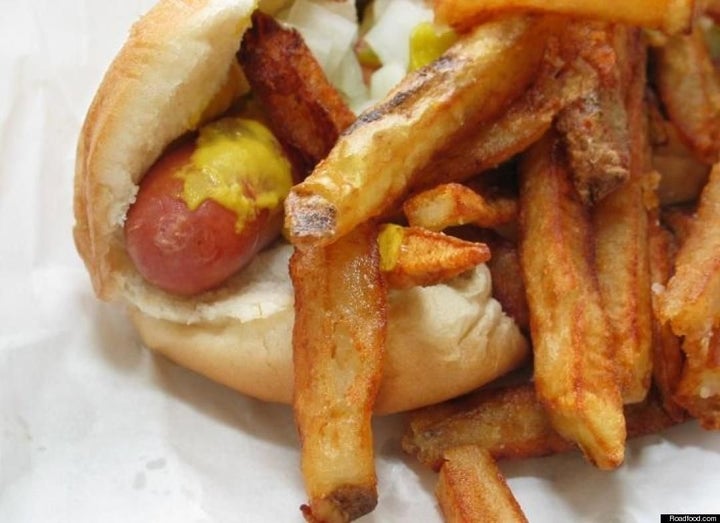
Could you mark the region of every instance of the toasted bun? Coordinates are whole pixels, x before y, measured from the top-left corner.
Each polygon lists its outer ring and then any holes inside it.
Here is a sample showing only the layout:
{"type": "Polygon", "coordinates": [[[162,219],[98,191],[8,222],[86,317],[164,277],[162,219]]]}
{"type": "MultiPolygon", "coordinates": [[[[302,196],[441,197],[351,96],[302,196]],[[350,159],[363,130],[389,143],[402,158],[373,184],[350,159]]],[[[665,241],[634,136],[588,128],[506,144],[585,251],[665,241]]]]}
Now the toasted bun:
{"type": "MultiPolygon", "coordinates": [[[[191,129],[224,80],[257,2],[248,0],[162,0],[134,26],[127,41],[107,73],[90,108],[78,144],[75,185],[75,244],[90,273],[95,292],[101,299],[124,301],[144,343],[180,364],[249,395],[269,401],[290,402],[292,395],[292,358],[293,292],[288,273],[289,246],[281,240],[218,290],[190,298],[172,296],[146,283],[130,261],[124,248],[123,221],[144,173],[171,142],[191,129]]],[[[383,412],[401,411],[441,401],[476,388],[520,364],[528,355],[528,344],[512,319],[506,316],[491,295],[491,283],[487,267],[481,266],[447,284],[391,292],[387,361],[376,411],[383,412]]]]}

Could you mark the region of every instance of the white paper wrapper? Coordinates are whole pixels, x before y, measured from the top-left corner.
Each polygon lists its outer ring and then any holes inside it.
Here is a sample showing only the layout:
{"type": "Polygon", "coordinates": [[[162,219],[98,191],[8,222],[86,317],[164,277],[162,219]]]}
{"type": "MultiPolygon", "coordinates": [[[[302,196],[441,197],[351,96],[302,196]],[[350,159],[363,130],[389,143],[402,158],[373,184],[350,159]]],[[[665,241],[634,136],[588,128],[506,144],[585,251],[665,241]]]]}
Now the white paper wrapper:
{"type": "MultiPolygon", "coordinates": [[[[0,2],[0,291],[0,521],[11,523],[41,522],[106,523],[152,522],[199,523],[302,521],[297,507],[305,501],[300,473],[296,434],[290,409],[246,398],[148,353],[140,344],[121,308],[97,302],[72,242],[72,184],[75,141],[86,110],[104,71],[123,41],[131,23],[150,6],[151,0],[127,2],[92,2],[85,0],[4,0],[0,2]]],[[[660,512],[720,513],[720,437],[689,424],[630,443],[625,466],[613,473],[598,472],[574,454],[501,465],[530,521],[658,522],[660,512]]],[[[435,476],[401,453],[402,416],[375,420],[380,500],[377,510],[363,522],[441,521],[433,495],[435,476]]]]}

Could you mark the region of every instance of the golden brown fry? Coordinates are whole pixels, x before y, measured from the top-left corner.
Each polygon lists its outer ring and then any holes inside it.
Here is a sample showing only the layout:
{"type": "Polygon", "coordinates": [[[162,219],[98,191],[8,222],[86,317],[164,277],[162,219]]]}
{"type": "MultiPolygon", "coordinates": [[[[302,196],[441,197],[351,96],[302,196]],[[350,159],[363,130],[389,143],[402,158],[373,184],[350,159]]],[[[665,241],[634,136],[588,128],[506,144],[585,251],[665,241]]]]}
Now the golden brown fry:
{"type": "Polygon", "coordinates": [[[528,383],[520,386],[494,389],[482,389],[466,397],[416,411],[412,414],[410,423],[402,442],[403,449],[408,453],[416,456],[420,462],[437,470],[441,466],[443,453],[450,448],[467,444],[477,445],[489,451],[494,459],[518,459],[543,456],[568,451],[576,447],[553,429],[547,413],[537,398],[533,384],[528,383]]]}
{"type": "Polygon", "coordinates": [[[573,16],[579,18],[598,19],[663,30],[670,33],[683,32],[691,26],[693,18],[694,0],[608,0],[604,1],[570,0],[434,0],[434,7],[437,20],[461,30],[466,29],[486,19],[505,13],[528,11],[552,12],[573,16]]]}
{"type": "Polygon", "coordinates": [[[388,224],[382,227],[378,240],[381,256],[381,269],[391,287],[395,289],[432,285],[448,280],[490,259],[490,251],[484,243],[467,241],[451,236],[418,227],[404,227],[392,224],[388,224]]]}
{"type": "Polygon", "coordinates": [[[613,341],[613,357],[624,403],[635,403],[643,400],[650,386],[652,367],[652,319],[648,251],[648,215],[644,204],[646,180],[650,162],[644,95],[645,85],[645,48],[638,42],[633,42],[634,56],[628,59],[635,61],[633,79],[629,89],[622,89],[622,103],[628,107],[624,121],[628,127],[629,143],[632,152],[628,166],[630,179],[596,204],[592,211],[596,268],[603,308],[608,318],[613,341]]]}
{"type": "MultiPolygon", "coordinates": [[[[589,93],[563,109],[558,115],[556,125],[564,139],[576,187],[582,199],[589,205],[599,201],[625,182],[630,176],[630,151],[627,110],[625,97],[627,85],[637,56],[644,56],[644,49],[639,46],[639,31],[622,26],[596,22],[576,22],[570,26],[568,39],[579,47],[581,56],[593,70],[597,79],[596,85],[589,93]]],[[[642,78],[637,80],[644,87],[644,73],[638,66],[642,78]]]]}
{"type": "MultiPolygon", "coordinates": [[[[465,445],[476,445],[487,450],[495,460],[535,458],[575,450],[576,446],[571,442],[561,437],[553,428],[547,412],[538,399],[532,382],[504,387],[481,389],[467,396],[421,409],[411,413],[410,421],[402,440],[403,451],[416,457],[421,463],[438,471],[443,462],[443,454],[450,448],[465,445]]],[[[651,393],[645,402],[625,406],[624,410],[627,421],[628,437],[638,437],[658,432],[679,422],[685,418],[674,419],[666,413],[657,397],[651,393]]]]}
{"type": "Polygon", "coordinates": [[[655,73],[654,78],[658,93],[671,122],[675,125],[681,137],[689,148],[704,162],[712,163],[718,160],[720,149],[720,82],[705,40],[700,29],[696,28],[690,35],[675,35],[662,46],[654,48],[655,73]]]}
{"type": "Polygon", "coordinates": [[[507,522],[527,522],[527,519],[497,465],[487,451],[477,446],[465,446],[448,449],[444,454],[444,462],[440,470],[436,490],[436,495],[446,523],[507,522]]]}
{"type": "Polygon", "coordinates": [[[435,231],[441,231],[447,228],[467,224],[473,224],[481,227],[490,228],[505,224],[515,219],[517,214],[517,201],[513,198],[480,193],[465,185],[457,183],[449,183],[440,185],[417,194],[404,202],[403,211],[410,225],[424,228],[435,231]]]}
{"type": "Polygon", "coordinates": [[[683,365],[683,358],[681,350],[681,341],[672,331],[669,325],[660,321],[657,310],[658,306],[659,289],[665,286],[671,275],[675,249],[671,233],[660,225],[658,217],[654,217],[650,222],[648,237],[649,262],[652,290],[652,303],[654,312],[653,321],[653,350],[652,367],[653,381],[661,399],[663,407],[670,417],[679,421],[684,417],[684,411],[675,400],[674,395],[679,383],[683,365]]]}
{"type": "Polygon", "coordinates": [[[702,193],[696,217],[690,229],[687,237],[680,247],[676,260],[675,271],[660,299],[660,313],[663,320],[669,321],[676,335],[692,337],[699,340],[709,335],[713,327],[720,324],[720,205],[720,164],[713,168],[709,180],[702,193]]]}
{"type": "Polygon", "coordinates": [[[326,155],[335,143],[340,133],[354,121],[355,117],[338,92],[327,79],[319,64],[296,30],[281,26],[274,18],[258,10],[252,15],[252,26],[245,34],[238,56],[255,96],[260,102],[269,119],[269,124],[278,138],[302,164],[305,175],[326,155]]]}
{"type": "Polygon", "coordinates": [[[677,389],[675,399],[681,405],[694,417],[698,419],[701,425],[707,430],[720,430],[720,329],[714,328],[708,335],[700,339],[686,337],[683,341],[683,350],[687,356],[681,379],[677,389]]]}
{"type": "Polygon", "coordinates": [[[571,41],[568,32],[558,32],[553,36],[541,68],[533,85],[499,117],[487,125],[470,128],[468,132],[437,152],[417,176],[420,187],[430,187],[437,184],[463,181],[502,164],[524,150],[544,135],[561,109],[591,91],[597,82],[594,71],[578,55],[577,47],[581,42],[571,41]]]}
{"type": "Polygon", "coordinates": [[[571,182],[569,170],[556,136],[550,133],[524,155],[520,168],[520,258],[528,299],[532,343],[534,348],[535,381],[539,397],[547,409],[557,432],[577,443],[591,462],[604,470],[620,466],[624,458],[625,428],[621,397],[613,360],[612,340],[601,303],[597,279],[593,266],[590,219],[571,182]]]}
{"type": "Polygon", "coordinates": [[[718,331],[720,327],[720,212],[717,203],[720,197],[720,165],[712,169],[707,185],[703,190],[695,217],[684,220],[674,220],[682,225],[677,227],[682,241],[675,262],[675,272],[659,299],[659,313],[662,320],[668,322],[675,334],[684,337],[682,348],[685,355],[685,362],[675,398],[677,402],[685,408],[707,428],[720,429],[720,347],[718,331]]]}
{"type": "Polygon", "coordinates": [[[523,93],[538,72],[544,53],[548,35],[559,26],[556,17],[510,17],[478,27],[473,33],[461,39],[435,62],[408,75],[381,104],[363,114],[341,137],[328,156],[305,181],[294,187],[286,201],[286,225],[291,241],[296,244],[325,244],[330,243],[370,217],[377,216],[392,208],[411,186],[422,186],[416,175],[418,169],[427,163],[435,152],[451,144],[459,132],[496,118],[511,101],[523,93]]]}
{"type": "Polygon", "coordinates": [[[329,246],[295,251],[289,264],[295,292],[295,322],[293,332],[293,358],[295,377],[293,405],[301,443],[302,471],[310,501],[303,511],[308,519],[331,523],[351,521],[369,512],[376,506],[377,497],[371,426],[371,415],[382,372],[387,318],[387,290],[379,268],[379,256],[376,238],[378,229],[372,225],[362,225],[343,239],[329,246]]]}

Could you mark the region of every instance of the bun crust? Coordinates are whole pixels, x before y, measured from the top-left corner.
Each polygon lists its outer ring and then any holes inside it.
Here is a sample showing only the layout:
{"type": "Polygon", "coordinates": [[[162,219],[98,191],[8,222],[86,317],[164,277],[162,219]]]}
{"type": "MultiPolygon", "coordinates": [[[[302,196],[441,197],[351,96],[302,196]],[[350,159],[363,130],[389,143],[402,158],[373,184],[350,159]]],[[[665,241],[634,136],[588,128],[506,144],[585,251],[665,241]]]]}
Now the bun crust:
{"type": "MultiPolygon", "coordinates": [[[[180,364],[249,395],[268,401],[290,402],[292,397],[292,358],[293,292],[287,269],[292,247],[281,241],[260,254],[253,263],[226,283],[221,289],[190,298],[174,297],[144,282],[125,252],[123,233],[124,216],[135,197],[140,178],[171,142],[194,128],[199,115],[223,83],[257,3],[250,0],[162,0],[134,26],[127,41],[108,70],[89,109],[77,149],[74,208],[76,223],[74,230],[76,246],[89,271],[96,294],[102,299],[126,302],[132,320],[145,344],[180,364]]],[[[387,358],[376,411],[395,412],[431,404],[470,391],[519,365],[528,356],[528,345],[521,332],[490,295],[491,286],[488,268],[481,266],[445,285],[391,292],[387,358]]]]}

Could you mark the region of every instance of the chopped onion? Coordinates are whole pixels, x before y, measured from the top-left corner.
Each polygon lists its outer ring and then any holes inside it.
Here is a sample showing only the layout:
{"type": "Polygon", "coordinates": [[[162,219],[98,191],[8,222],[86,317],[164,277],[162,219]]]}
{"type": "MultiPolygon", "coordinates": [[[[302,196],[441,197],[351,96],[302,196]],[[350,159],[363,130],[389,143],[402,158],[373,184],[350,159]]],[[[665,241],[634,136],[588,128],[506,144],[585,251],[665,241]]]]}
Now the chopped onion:
{"type": "Polygon", "coordinates": [[[348,0],[339,1],[327,0],[296,0],[289,10],[279,15],[280,19],[298,30],[320,64],[328,78],[341,92],[351,106],[355,106],[367,98],[367,89],[363,82],[361,68],[353,51],[358,33],[358,22],[354,1],[348,0]]]}
{"type": "Polygon", "coordinates": [[[379,57],[383,65],[398,64],[407,71],[409,66],[409,44],[411,31],[419,24],[423,22],[432,21],[433,17],[432,9],[422,0],[394,0],[383,5],[376,1],[374,8],[379,8],[374,13],[375,23],[365,36],[365,40],[379,57]]]}

